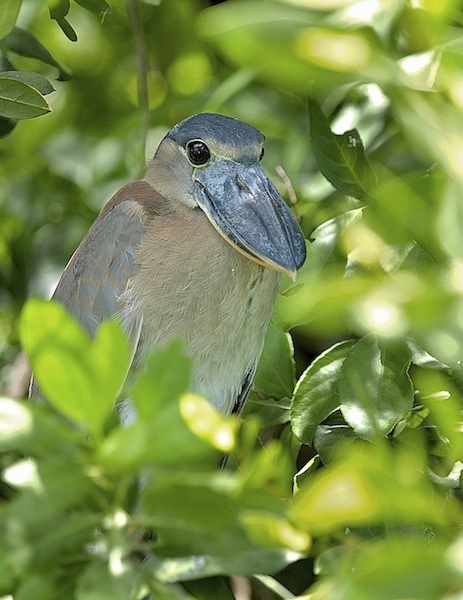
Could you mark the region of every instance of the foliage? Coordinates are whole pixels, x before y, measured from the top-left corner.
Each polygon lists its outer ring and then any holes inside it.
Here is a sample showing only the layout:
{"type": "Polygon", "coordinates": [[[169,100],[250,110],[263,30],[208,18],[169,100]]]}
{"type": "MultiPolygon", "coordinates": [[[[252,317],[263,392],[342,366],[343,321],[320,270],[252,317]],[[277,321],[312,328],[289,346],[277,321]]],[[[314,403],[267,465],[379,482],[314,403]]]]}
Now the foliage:
{"type": "Polygon", "coordinates": [[[0,191],[0,334],[6,343],[1,360],[8,365],[20,338],[52,407],[4,399],[0,403],[0,454],[4,500],[0,505],[0,593],[16,598],[141,598],[150,591],[155,598],[233,598],[225,576],[246,576],[254,598],[367,599],[457,599],[463,592],[461,476],[463,462],[461,349],[463,344],[462,147],[462,16],[457,0],[415,3],[407,1],[231,0],[211,7],[200,1],[128,2],[139,17],[128,21],[122,0],[80,3],[50,2],[50,13],[30,0],[5,1],[0,10],[1,75],[0,80],[0,191]],[[259,126],[267,135],[266,166],[274,170],[282,163],[280,188],[293,200],[308,238],[308,257],[295,283],[284,281],[269,331],[251,402],[241,425],[214,414],[201,399],[188,394],[189,365],[178,344],[156,352],[131,393],[140,418],[124,428],[119,425],[112,409],[126,374],[126,344],[116,324],[108,322],[91,342],[57,306],[37,301],[27,304],[17,325],[26,296],[41,291],[70,255],[103,201],[124,181],[136,176],[144,157],[144,99],[155,126],[148,131],[147,146],[151,154],[165,129],[184,116],[204,110],[225,112],[259,126]],[[217,469],[222,453],[230,450],[233,458],[222,473],[217,469]],[[143,65],[143,44],[149,61],[143,65]]]}

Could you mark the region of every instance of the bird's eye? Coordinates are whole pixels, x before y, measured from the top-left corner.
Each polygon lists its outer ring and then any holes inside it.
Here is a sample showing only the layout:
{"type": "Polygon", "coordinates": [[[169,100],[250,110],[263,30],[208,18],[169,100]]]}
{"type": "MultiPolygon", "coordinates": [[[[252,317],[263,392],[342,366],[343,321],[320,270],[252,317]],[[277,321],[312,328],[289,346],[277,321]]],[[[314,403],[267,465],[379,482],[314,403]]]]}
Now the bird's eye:
{"type": "Polygon", "coordinates": [[[261,161],[263,157],[265,152],[264,147],[262,147],[259,158],[259,161],[261,161]]]}
{"type": "Polygon", "coordinates": [[[211,155],[208,147],[203,141],[199,140],[193,140],[188,142],[186,147],[188,158],[193,166],[204,166],[209,160],[211,155]]]}

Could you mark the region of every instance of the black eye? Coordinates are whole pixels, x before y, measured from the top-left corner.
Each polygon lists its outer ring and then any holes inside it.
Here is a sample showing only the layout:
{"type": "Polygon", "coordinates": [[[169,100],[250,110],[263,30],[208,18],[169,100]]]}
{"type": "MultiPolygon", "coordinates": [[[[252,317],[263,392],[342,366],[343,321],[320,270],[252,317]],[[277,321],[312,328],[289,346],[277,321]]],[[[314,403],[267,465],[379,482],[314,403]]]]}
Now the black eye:
{"type": "Polygon", "coordinates": [[[208,147],[203,141],[199,140],[193,140],[188,142],[186,148],[188,157],[192,165],[197,166],[202,166],[206,164],[209,160],[211,155],[208,147]]]}
{"type": "Polygon", "coordinates": [[[265,152],[264,147],[262,147],[259,158],[259,161],[262,160],[263,157],[265,152]]]}

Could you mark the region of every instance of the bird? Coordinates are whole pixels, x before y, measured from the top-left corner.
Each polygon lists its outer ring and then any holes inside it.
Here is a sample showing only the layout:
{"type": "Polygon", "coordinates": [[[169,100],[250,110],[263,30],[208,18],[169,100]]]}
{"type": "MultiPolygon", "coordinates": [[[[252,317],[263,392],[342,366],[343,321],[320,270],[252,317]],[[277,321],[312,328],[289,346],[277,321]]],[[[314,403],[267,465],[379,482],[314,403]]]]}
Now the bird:
{"type": "MultiPolygon", "coordinates": [[[[287,274],[294,279],[306,256],[304,235],[294,215],[260,165],[264,151],[264,135],[251,125],[231,117],[215,113],[200,113],[180,121],[162,139],[142,179],[125,185],[105,205],[68,263],[52,296],[93,336],[102,321],[109,318],[119,319],[132,347],[132,368],[140,369],[153,349],[163,346],[180,337],[192,362],[191,391],[200,394],[220,412],[226,415],[241,411],[250,392],[282,275],[287,274]]],[[[134,408],[126,398],[118,407],[121,420],[129,424],[135,417],[134,408]]]]}

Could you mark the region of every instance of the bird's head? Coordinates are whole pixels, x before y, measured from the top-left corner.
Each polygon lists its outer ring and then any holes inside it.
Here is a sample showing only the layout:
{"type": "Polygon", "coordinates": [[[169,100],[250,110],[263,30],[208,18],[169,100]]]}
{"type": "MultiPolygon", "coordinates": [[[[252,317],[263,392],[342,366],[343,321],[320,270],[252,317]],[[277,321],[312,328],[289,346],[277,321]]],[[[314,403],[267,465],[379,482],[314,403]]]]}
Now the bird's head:
{"type": "Polygon", "coordinates": [[[200,208],[215,228],[225,240],[250,259],[266,267],[288,274],[294,278],[297,269],[303,264],[306,254],[304,236],[294,216],[274,185],[266,176],[260,164],[264,151],[264,136],[255,128],[241,121],[219,114],[206,113],[193,116],[182,121],[173,127],[160,143],[148,172],[148,179],[163,196],[181,202],[192,209],[200,208]]]}

